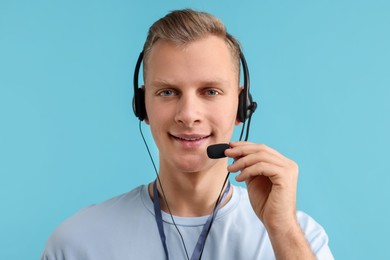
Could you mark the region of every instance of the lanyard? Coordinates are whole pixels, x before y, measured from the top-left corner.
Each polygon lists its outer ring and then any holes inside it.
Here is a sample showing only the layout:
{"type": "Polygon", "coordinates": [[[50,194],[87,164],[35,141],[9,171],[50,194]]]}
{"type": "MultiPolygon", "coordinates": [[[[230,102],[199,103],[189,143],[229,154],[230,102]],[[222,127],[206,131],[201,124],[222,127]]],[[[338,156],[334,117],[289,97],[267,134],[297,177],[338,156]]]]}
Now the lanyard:
{"type": "MultiPolygon", "coordinates": [[[[230,183],[229,181],[226,188],[220,201],[218,202],[214,211],[208,218],[206,222],[203,226],[202,232],[199,237],[193,253],[190,260],[196,260],[200,259],[207,237],[208,232],[213,221],[216,216],[218,211],[219,211],[221,202],[225,199],[230,189],[230,183]]],[[[155,217],[159,232],[159,233],[167,259],[169,259],[168,251],[167,247],[165,234],[164,230],[160,204],[158,197],[157,185],[155,180],[153,187],[153,197],[155,217]]]]}

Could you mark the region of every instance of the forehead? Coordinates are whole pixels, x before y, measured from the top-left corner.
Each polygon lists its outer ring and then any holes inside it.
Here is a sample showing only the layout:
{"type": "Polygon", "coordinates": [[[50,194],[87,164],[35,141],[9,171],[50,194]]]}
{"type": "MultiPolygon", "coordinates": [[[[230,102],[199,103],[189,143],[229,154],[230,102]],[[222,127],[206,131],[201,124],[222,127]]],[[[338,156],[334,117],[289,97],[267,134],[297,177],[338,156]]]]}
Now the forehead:
{"type": "Polygon", "coordinates": [[[145,84],[152,79],[159,78],[160,80],[185,79],[189,80],[196,78],[206,80],[222,79],[227,81],[232,80],[238,82],[238,72],[235,64],[236,62],[228,45],[222,38],[210,35],[201,39],[185,44],[178,44],[171,41],[163,40],[158,40],[150,51],[145,57],[144,64],[144,76],[145,84]]]}

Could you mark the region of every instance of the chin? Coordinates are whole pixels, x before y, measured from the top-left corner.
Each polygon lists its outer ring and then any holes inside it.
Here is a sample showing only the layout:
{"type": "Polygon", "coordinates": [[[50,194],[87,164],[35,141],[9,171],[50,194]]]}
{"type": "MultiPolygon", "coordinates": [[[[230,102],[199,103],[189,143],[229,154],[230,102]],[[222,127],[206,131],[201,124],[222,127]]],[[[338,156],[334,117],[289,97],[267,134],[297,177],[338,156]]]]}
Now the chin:
{"type": "Polygon", "coordinates": [[[175,168],[182,172],[190,173],[199,172],[205,170],[210,162],[207,162],[210,160],[207,158],[199,158],[199,156],[196,158],[189,158],[185,159],[183,158],[180,160],[175,162],[175,164],[174,168],[175,168]]]}

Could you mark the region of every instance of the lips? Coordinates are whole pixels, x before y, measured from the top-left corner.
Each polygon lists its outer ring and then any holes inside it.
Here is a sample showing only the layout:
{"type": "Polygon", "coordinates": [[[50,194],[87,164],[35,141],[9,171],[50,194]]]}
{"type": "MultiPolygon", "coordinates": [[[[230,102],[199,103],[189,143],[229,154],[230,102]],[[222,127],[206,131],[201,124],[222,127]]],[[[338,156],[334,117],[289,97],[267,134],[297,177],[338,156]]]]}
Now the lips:
{"type": "Polygon", "coordinates": [[[198,138],[200,137],[178,137],[174,136],[175,138],[185,141],[196,141],[204,139],[208,137],[209,136],[202,137],[198,138]]]}
{"type": "Polygon", "coordinates": [[[188,134],[170,134],[173,138],[184,141],[199,141],[206,138],[210,137],[210,135],[206,135],[192,134],[186,135],[188,134]]]}

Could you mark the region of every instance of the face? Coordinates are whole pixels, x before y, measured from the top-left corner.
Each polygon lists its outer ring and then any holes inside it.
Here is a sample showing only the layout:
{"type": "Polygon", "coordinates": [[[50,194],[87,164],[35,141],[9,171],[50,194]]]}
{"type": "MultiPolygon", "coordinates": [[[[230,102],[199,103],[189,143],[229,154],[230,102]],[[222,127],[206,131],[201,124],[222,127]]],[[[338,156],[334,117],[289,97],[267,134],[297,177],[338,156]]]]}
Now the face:
{"type": "Polygon", "coordinates": [[[212,144],[229,142],[236,122],[239,90],[238,76],[231,53],[223,39],[214,36],[209,36],[203,39],[190,43],[184,46],[178,46],[171,42],[161,40],[157,42],[151,51],[147,59],[147,71],[145,77],[145,100],[147,115],[146,121],[149,125],[160,154],[160,168],[172,171],[193,172],[205,171],[219,161],[208,159],[206,151],[207,147],[212,144]]]}

